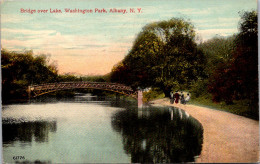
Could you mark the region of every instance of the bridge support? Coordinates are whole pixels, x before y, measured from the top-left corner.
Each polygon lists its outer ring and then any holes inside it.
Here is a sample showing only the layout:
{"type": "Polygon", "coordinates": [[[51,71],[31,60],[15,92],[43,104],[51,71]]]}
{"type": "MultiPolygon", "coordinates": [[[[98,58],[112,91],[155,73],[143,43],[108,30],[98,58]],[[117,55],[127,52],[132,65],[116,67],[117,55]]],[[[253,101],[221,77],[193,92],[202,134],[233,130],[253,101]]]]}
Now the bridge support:
{"type": "Polygon", "coordinates": [[[138,108],[142,108],[143,104],[143,94],[142,90],[138,90],[138,108]]]}
{"type": "Polygon", "coordinates": [[[31,95],[31,86],[28,86],[28,95],[29,101],[30,103],[31,95]]]}

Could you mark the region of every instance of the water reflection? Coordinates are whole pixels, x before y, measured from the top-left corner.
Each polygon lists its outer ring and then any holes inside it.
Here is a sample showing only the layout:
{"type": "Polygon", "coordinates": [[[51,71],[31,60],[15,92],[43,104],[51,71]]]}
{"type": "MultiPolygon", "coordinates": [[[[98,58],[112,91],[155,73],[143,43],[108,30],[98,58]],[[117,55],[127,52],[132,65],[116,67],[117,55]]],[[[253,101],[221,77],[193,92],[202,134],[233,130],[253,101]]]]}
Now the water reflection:
{"type": "Polygon", "coordinates": [[[32,142],[33,140],[37,142],[48,142],[48,137],[50,132],[56,132],[57,128],[56,121],[50,121],[52,122],[44,121],[25,122],[7,123],[10,120],[3,120],[2,129],[4,133],[3,134],[3,141],[4,145],[6,144],[10,144],[15,141],[27,142],[28,143],[32,142]]]}
{"type": "Polygon", "coordinates": [[[89,94],[79,94],[72,98],[60,99],[46,98],[34,100],[29,104],[15,105],[7,105],[3,107],[2,115],[3,119],[3,155],[6,163],[14,163],[13,155],[22,155],[26,157],[22,163],[100,163],[108,162],[110,163],[149,162],[159,163],[166,162],[193,162],[195,156],[200,154],[202,141],[203,126],[183,110],[172,108],[147,108],[140,110],[136,108],[136,102],[132,102],[123,100],[117,101],[113,99],[105,97],[93,96],[89,94]]]}
{"type": "Polygon", "coordinates": [[[203,129],[200,123],[182,110],[174,108],[151,108],[140,110],[136,109],[120,111],[114,114],[112,118],[112,126],[114,130],[120,133],[123,137],[123,141],[124,149],[131,157],[131,162],[136,163],[151,162],[156,163],[160,163],[187,162],[191,162],[195,161],[194,157],[200,154],[202,148],[203,136],[203,129]]]}

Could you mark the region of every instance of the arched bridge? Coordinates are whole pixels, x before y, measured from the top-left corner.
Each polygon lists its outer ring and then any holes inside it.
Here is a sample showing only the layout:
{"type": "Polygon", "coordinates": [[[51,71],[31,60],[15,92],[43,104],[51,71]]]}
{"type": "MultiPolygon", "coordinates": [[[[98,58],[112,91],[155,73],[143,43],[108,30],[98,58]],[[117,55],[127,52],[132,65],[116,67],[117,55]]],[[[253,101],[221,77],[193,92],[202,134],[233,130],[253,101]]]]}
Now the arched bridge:
{"type": "Polygon", "coordinates": [[[121,84],[116,83],[100,82],[61,82],[57,83],[50,83],[35,85],[28,86],[28,88],[29,98],[34,97],[36,97],[44,94],[61,90],[76,89],[94,89],[105,90],[115,92],[126,95],[130,96],[136,99],[141,98],[140,95],[141,94],[137,91],[134,91],[131,87],[121,84]]]}

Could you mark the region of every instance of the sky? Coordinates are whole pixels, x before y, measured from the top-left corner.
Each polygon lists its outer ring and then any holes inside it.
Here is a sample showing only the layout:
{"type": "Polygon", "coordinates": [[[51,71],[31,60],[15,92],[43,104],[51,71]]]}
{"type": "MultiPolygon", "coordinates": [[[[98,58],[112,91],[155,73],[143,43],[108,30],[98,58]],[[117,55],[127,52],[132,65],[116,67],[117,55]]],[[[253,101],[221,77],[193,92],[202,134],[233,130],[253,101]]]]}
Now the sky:
{"type": "Polygon", "coordinates": [[[50,56],[50,62],[54,62],[57,66],[60,74],[71,73],[79,75],[103,75],[109,73],[115,64],[121,61],[127,55],[131,48],[136,37],[145,25],[150,23],[164,20],[168,20],[174,17],[180,17],[190,21],[194,25],[198,37],[202,41],[206,41],[216,36],[229,36],[238,32],[238,25],[240,18],[239,12],[244,11],[257,10],[257,0],[159,0],[145,0],[141,1],[137,0],[54,0],[50,1],[46,0],[1,0],[1,47],[10,51],[16,51],[33,50],[35,55],[42,54],[46,54],[50,56]],[[88,10],[91,13],[66,13],[64,9],[88,10]],[[110,12],[110,9],[124,9],[128,13],[116,12],[110,12]],[[56,9],[62,12],[57,14],[56,9]]]}

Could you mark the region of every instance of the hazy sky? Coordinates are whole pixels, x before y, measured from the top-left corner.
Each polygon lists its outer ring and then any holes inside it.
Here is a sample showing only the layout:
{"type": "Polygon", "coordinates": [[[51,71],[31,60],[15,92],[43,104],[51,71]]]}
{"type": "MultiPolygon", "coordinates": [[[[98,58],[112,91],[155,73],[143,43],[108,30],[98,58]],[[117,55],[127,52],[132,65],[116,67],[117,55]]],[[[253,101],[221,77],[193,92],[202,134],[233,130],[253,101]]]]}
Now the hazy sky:
{"type": "Polygon", "coordinates": [[[2,2],[1,7],[1,44],[3,48],[13,51],[32,50],[36,54],[42,53],[47,54],[51,54],[51,60],[57,62],[59,73],[66,73],[70,72],[85,75],[105,74],[111,71],[112,67],[126,56],[132,46],[133,41],[144,25],[153,22],[163,20],[168,20],[173,17],[182,17],[188,19],[194,24],[197,33],[204,41],[217,35],[224,36],[231,35],[238,32],[239,11],[250,11],[257,8],[257,0],[159,0],[67,0],[54,0],[50,1],[42,0],[29,0],[25,1],[19,0],[7,0],[2,2]],[[86,10],[93,10],[93,13],[65,13],[65,8],[86,10]],[[127,13],[110,13],[109,11],[114,8],[119,9],[126,9],[127,13]],[[101,13],[95,12],[96,8],[100,10],[105,9],[108,13],[101,13]],[[49,13],[56,9],[61,10],[63,13],[49,13]],[[38,13],[38,10],[47,10],[47,13],[38,13]],[[33,14],[29,13],[29,9],[36,11],[33,14]],[[134,9],[136,13],[130,13],[130,9],[134,9]],[[21,9],[28,11],[21,13],[21,9]],[[137,12],[141,7],[141,13],[137,12]]]}

